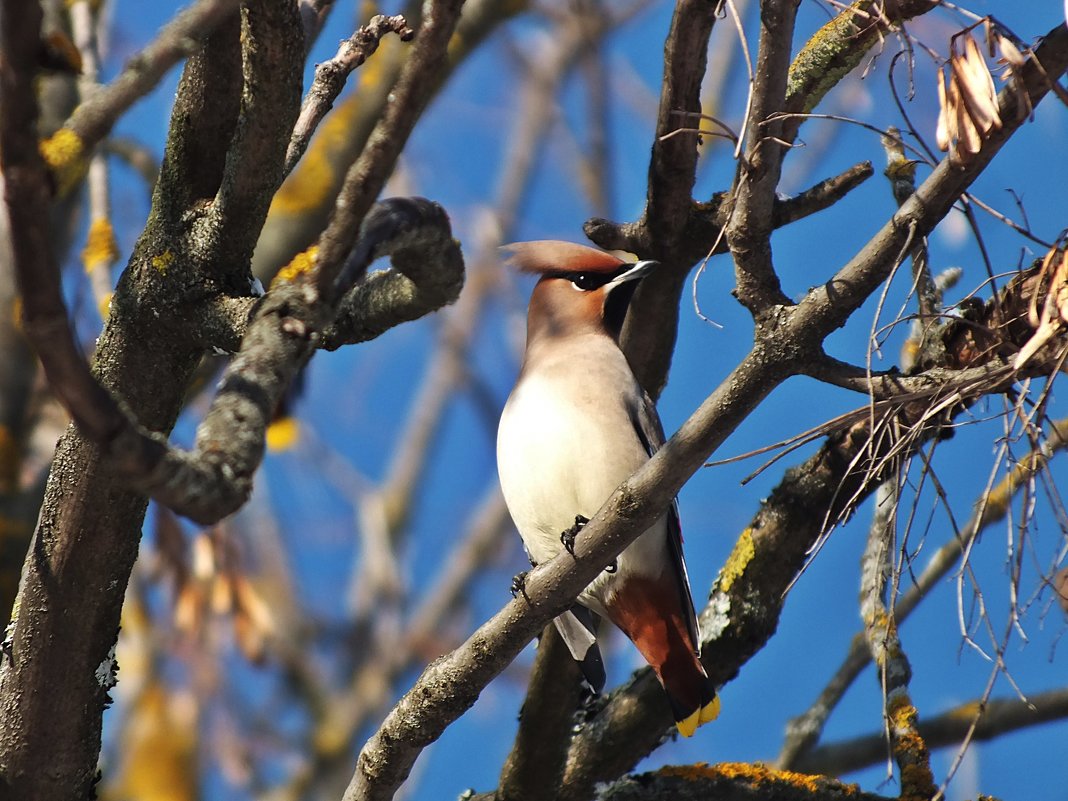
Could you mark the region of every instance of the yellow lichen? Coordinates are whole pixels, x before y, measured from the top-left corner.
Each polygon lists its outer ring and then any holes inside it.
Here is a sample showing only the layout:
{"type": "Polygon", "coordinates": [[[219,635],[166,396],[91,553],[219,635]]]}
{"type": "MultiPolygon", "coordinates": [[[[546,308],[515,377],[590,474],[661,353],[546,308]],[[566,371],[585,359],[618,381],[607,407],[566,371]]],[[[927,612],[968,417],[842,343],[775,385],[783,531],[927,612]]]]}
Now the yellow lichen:
{"type": "Polygon", "coordinates": [[[755,555],[755,546],[753,540],[751,528],[745,528],[720,573],[718,581],[719,589],[723,592],[728,592],[735,581],[743,575],[749,563],[755,555]]]}
{"type": "Polygon", "coordinates": [[[85,148],[81,137],[69,128],[60,128],[50,137],[40,142],[39,149],[42,157],[54,175],[59,194],[65,194],[79,182],[87,170],[88,162],[85,156],[85,148]]]}
{"type": "Polygon", "coordinates": [[[175,257],[171,250],[167,249],[162,253],[149,259],[151,265],[161,276],[166,276],[170,266],[173,262],[175,257]]]}
{"type": "Polygon", "coordinates": [[[108,292],[100,298],[98,309],[100,316],[102,320],[107,320],[110,312],[111,303],[113,296],[113,292],[108,292]]]}
{"type": "Polygon", "coordinates": [[[84,267],[88,274],[101,267],[109,267],[118,257],[119,253],[117,243],[112,225],[107,217],[98,217],[92,221],[89,228],[86,244],[81,254],[84,267]]]}
{"type": "Polygon", "coordinates": [[[949,712],[949,716],[958,720],[971,721],[978,717],[982,709],[981,704],[977,701],[972,701],[959,706],[949,712]]]}
{"type": "Polygon", "coordinates": [[[858,64],[873,42],[885,33],[885,27],[875,23],[871,0],[857,0],[818,30],[802,47],[789,68],[787,95],[791,100],[799,94],[805,94],[805,102],[801,110],[808,113],[826,93],[858,64]]]}
{"type": "Polygon", "coordinates": [[[774,770],[761,763],[721,763],[714,765],[700,762],[692,765],[676,766],[665,766],[656,772],[662,776],[680,778],[689,781],[722,779],[732,781],[743,781],[755,788],[772,788],[776,786],[789,786],[803,789],[807,792],[814,794],[832,786],[837,788],[843,794],[852,795],[859,791],[858,785],[841,783],[827,777],[786,771],[774,770]]]}
{"type": "MultiPolygon", "coordinates": [[[[294,170],[272,199],[270,214],[303,214],[312,209],[321,207],[339,184],[341,167],[334,164],[335,154],[342,149],[351,132],[352,124],[362,106],[357,95],[339,104],[322,122],[315,137],[294,170]]],[[[368,60],[360,72],[377,63],[377,57],[368,60]]]]}
{"type": "Polygon", "coordinates": [[[917,716],[917,712],[911,701],[906,693],[901,693],[888,698],[887,712],[893,726],[900,727],[910,727],[914,726],[917,716]]]}
{"type": "Polygon", "coordinates": [[[306,250],[298,254],[285,266],[278,271],[271,283],[272,288],[282,283],[290,282],[311,270],[315,265],[319,247],[313,245],[306,250]]]}
{"type": "Polygon", "coordinates": [[[286,451],[293,447],[299,439],[300,430],[299,423],[295,418],[287,416],[273,421],[266,429],[266,445],[269,451],[274,452],[286,451]]]}

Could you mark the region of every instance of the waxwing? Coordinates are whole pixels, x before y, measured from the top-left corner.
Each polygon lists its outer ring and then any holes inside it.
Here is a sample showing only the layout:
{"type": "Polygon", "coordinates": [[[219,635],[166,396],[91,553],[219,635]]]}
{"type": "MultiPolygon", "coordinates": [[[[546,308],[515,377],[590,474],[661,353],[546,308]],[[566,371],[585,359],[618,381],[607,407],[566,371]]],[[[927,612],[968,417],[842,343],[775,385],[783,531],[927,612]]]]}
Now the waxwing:
{"type": "MultiPolygon", "coordinates": [[[[533,565],[548,561],[564,549],[617,488],[664,444],[663,430],[654,405],[637,380],[617,341],[627,309],[639,280],[657,265],[652,261],[628,263],[608,253],[587,246],[557,241],[534,241],[508,246],[513,266],[539,277],[529,304],[525,355],[520,375],[501,416],[497,444],[499,477],[506,502],[533,565]]],[[[599,617],[607,617],[627,635],[653,669],[664,688],[680,733],[687,736],[718,715],[719,699],[699,659],[700,636],[683,557],[679,513],[675,504],[581,592],[574,606],[556,619],[555,625],[595,691],[601,691],[606,677],[595,637],[599,617]]]]}

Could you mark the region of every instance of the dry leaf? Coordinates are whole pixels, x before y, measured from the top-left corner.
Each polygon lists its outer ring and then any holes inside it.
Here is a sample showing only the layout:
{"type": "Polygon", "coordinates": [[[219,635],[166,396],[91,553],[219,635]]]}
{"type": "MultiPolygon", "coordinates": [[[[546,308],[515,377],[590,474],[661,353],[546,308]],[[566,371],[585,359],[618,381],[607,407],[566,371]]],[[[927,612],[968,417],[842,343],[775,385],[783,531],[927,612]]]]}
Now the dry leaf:
{"type": "Polygon", "coordinates": [[[1028,320],[1036,330],[1017,355],[1014,362],[1014,367],[1019,370],[1045,345],[1054,337],[1062,331],[1068,322],[1068,252],[1055,245],[1044,257],[1040,271],[1040,277],[1037,289],[1031,300],[1028,312],[1028,320]],[[1044,296],[1041,310],[1038,307],[1038,300],[1044,296]]]}
{"type": "Polygon", "coordinates": [[[992,77],[978,44],[969,31],[952,38],[948,70],[939,72],[938,96],[940,109],[936,137],[939,148],[948,152],[953,163],[964,164],[981,151],[983,143],[1002,126],[997,94],[992,77]]]}

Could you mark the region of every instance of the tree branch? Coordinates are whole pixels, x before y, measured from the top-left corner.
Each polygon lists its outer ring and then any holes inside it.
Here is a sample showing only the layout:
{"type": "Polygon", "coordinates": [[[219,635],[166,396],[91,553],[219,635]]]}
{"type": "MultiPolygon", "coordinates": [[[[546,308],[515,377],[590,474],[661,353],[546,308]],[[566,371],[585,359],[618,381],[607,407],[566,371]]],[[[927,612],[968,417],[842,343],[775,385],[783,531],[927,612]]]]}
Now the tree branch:
{"type": "Polygon", "coordinates": [[[86,156],[108,133],[122,114],[139,99],[151,90],[175,63],[200,49],[208,35],[228,16],[235,13],[239,5],[238,0],[200,0],[197,4],[181,13],[165,27],[154,41],[132,58],[117,78],[81,103],[64,126],[43,145],[49,165],[56,172],[61,189],[70,185],[73,178],[81,174],[86,156]]]}
{"type": "Polygon", "coordinates": [[[360,27],[349,39],[343,40],[334,57],[316,66],[314,80],[305,97],[286,152],[284,174],[288,175],[304,153],[320,121],[330,110],[343,89],[348,76],[376,51],[381,40],[389,33],[395,33],[404,42],[410,41],[415,36],[403,16],[388,16],[379,14],[372,17],[366,25],[360,27]]]}
{"type": "Polygon", "coordinates": [[[761,28],[755,78],[745,124],[746,144],[731,192],[731,208],[725,234],[735,265],[736,284],[735,297],[754,315],[759,325],[772,306],[789,304],[790,300],[782,292],[772,259],[770,236],[773,229],[772,216],[785,146],[781,141],[782,121],[773,116],[784,107],[796,5],[788,0],[765,0],[760,7],[761,28]]]}
{"type": "Polygon", "coordinates": [[[845,784],[829,777],[771,770],[759,764],[727,763],[712,765],[700,763],[692,766],[667,766],[657,771],[623,779],[614,783],[598,794],[599,801],[655,801],[660,798],[676,801],[770,801],[890,801],[885,797],[859,791],[856,784],[845,784]]]}
{"type": "MultiPolygon", "coordinates": [[[[194,451],[186,453],[151,440],[160,450],[144,461],[139,447],[146,435],[130,426],[109,447],[132,486],[201,524],[210,524],[235,511],[247,499],[253,475],[263,455],[265,431],[277,403],[298,370],[311,355],[315,341],[329,313],[297,270],[292,275],[280,274],[281,280],[262,300],[243,337],[241,348],[224,373],[214,403],[198,430],[194,451]]],[[[358,277],[373,259],[389,254],[397,264],[436,267],[436,258],[445,262],[453,276],[462,263],[458,245],[451,239],[448,219],[441,207],[423,199],[395,199],[381,203],[366,218],[355,253],[349,256],[347,273],[358,277]]]]}
{"type": "MultiPolygon", "coordinates": [[[[907,454],[938,432],[946,421],[966,410],[982,393],[1005,391],[1012,369],[988,366],[1026,341],[1033,331],[1026,321],[1026,310],[1039,286],[1035,267],[1014,279],[973,318],[942,330],[947,362],[970,377],[968,388],[930,394],[917,387],[917,398],[880,410],[879,421],[898,420],[907,434],[874,442],[870,407],[857,415],[850,427],[836,430],[813,457],[789,470],[740,537],[722,570],[700,621],[705,640],[701,656],[709,674],[719,684],[727,683],[775,632],[786,592],[828,526],[845,517],[886,477],[886,453],[907,454]],[[936,415],[930,411],[933,404],[941,409],[936,415]]],[[[596,784],[620,777],[657,746],[671,725],[660,687],[650,671],[644,669],[628,684],[614,692],[596,719],[577,733],[573,741],[561,795],[562,801],[585,801],[596,784]]],[[[766,352],[775,353],[774,344],[766,352]]]]}
{"type": "MultiPolygon", "coordinates": [[[[917,240],[930,232],[1008,140],[1028,118],[1018,113],[1016,94],[1005,88],[998,97],[1004,126],[988,138],[978,154],[965,166],[957,166],[948,156],[903,204],[887,224],[828,282],[810,291],[797,307],[798,320],[804,320],[805,334],[821,340],[844,323],[848,317],[888,275],[895,262],[903,259],[917,240]]],[[[1062,22],[1045,36],[1016,78],[1028,93],[1033,107],[1049,92],[1050,81],[1058,80],[1068,67],[1068,30],[1062,22]]]]}
{"type": "MultiPolygon", "coordinates": [[[[1068,717],[1068,689],[1059,689],[1033,696],[1026,701],[1015,698],[965,703],[919,724],[919,732],[931,748],[957,745],[966,737],[974,721],[979,718],[971,739],[978,741],[987,740],[1017,730],[1068,717]]],[[[798,769],[820,773],[843,774],[885,760],[886,735],[879,733],[837,743],[831,743],[820,747],[798,760],[798,769]]]]}
{"type": "MultiPolygon", "coordinates": [[[[938,0],[862,0],[848,6],[810,38],[791,64],[785,108],[790,113],[806,113],[812,111],[833,87],[860,64],[865,55],[901,23],[907,20],[926,13],[939,5],[938,0]]],[[[792,144],[805,117],[799,116],[787,121],[782,132],[783,140],[792,144]]]]}
{"type": "Polygon", "coordinates": [[[708,42],[722,0],[678,0],[665,46],[665,66],[656,131],[650,160],[646,206],[638,225],[640,248],[631,248],[643,258],[653,258],[662,262],[662,266],[638,286],[621,335],[621,344],[639,381],[655,400],[665,385],[677,335],[678,319],[678,298],[691,262],[683,263],[676,255],[689,213],[698,157],[697,133],[680,130],[688,124],[688,114],[700,113],[700,90],[706,67],[708,42]]]}
{"type": "Polygon", "coordinates": [[[520,712],[519,729],[513,747],[503,766],[495,801],[555,801],[563,774],[572,727],[583,693],[578,665],[552,623],[542,630],[524,704],[520,712]]]}
{"type": "Polygon", "coordinates": [[[594,576],[660,515],[685,481],[784,376],[781,367],[749,356],[703,404],[653,458],[618,489],[586,527],[576,546],[575,561],[567,553],[531,571],[526,582],[526,591],[479,628],[463,645],[429,666],[409,692],[405,694],[361,751],[355,774],[345,794],[345,801],[389,799],[407,776],[419,752],[474,703],[482,689],[509,664],[534,635],[566,607],[594,576]]]}
{"type": "Polygon", "coordinates": [[[445,69],[448,44],[458,21],[463,0],[432,0],[428,6],[427,15],[417,35],[419,42],[406,63],[383,116],[376,126],[359,158],[347,174],[336,204],[332,219],[320,238],[315,283],[317,292],[332,301],[340,284],[349,288],[357,276],[345,276],[343,264],[346,256],[353,248],[362,220],[383,187],[410,135],[437,86],[437,76],[445,69]]]}
{"type": "MultiPolygon", "coordinates": [[[[1044,469],[1054,454],[1068,447],[1068,419],[1062,419],[1052,424],[1049,436],[1042,445],[1016,464],[1005,478],[975,504],[975,510],[958,534],[942,545],[893,608],[893,618],[900,626],[934,587],[948,574],[962,554],[986,528],[1005,517],[1011,500],[1020,489],[1027,486],[1044,469]]],[[[863,632],[858,632],[852,639],[848,653],[836,672],[807,711],[789,722],[783,747],[776,761],[777,766],[786,769],[795,769],[815,745],[830,714],[857,677],[871,661],[871,652],[864,641],[863,632]]]]}

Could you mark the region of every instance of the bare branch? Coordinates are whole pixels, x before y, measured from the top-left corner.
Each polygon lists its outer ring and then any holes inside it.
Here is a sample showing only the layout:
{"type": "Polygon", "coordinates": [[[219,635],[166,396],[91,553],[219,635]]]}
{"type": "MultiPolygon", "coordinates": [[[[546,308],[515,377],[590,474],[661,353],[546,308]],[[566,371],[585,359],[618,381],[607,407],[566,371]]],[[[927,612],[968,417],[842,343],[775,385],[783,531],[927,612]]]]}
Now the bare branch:
{"type": "Polygon", "coordinates": [[[928,747],[917,730],[917,713],[909,693],[911,667],[897,633],[897,621],[888,612],[885,601],[888,581],[891,573],[891,553],[895,542],[900,476],[894,472],[876,491],[875,508],[861,567],[861,612],[867,645],[877,668],[885,705],[884,712],[890,747],[898,766],[903,797],[929,798],[936,794],[928,747]]]}
{"type": "MultiPolygon", "coordinates": [[[[846,7],[806,43],[791,65],[786,108],[791,113],[808,112],[815,108],[828,92],[856,67],[875,44],[885,37],[904,21],[926,13],[939,5],[938,0],[895,0],[889,3],[882,0],[864,0],[846,7]]],[[[793,142],[804,117],[797,117],[788,122],[783,131],[784,140],[793,142]]]]}
{"type": "Polygon", "coordinates": [[[346,276],[343,263],[355,243],[361,222],[384,185],[422,112],[437,86],[437,78],[445,67],[448,44],[459,19],[462,0],[434,0],[428,6],[427,15],[418,33],[419,42],[406,63],[383,116],[376,126],[358,160],[347,173],[330,223],[320,238],[315,281],[317,291],[325,297],[332,299],[340,287],[351,287],[356,276],[346,276]]]}
{"type": "Polygon", "coordinates": [[[288,175],[305,151],[313,133],[343,89],[348,76],[377,50],[380,40],[389,33],[395,33],[404,42],[410,41],[415,35],[403,16],[375,15],[349,38],[343,41],[334,57],[316,66],[314,82],[306,95],[287,150],[285,159],[284,174],[288,175]]]}
{"type": "Polygon", "coordinates": [[[639,381],[655,400],[664,387],[677,334],[679,295],[691,263],[683,263],[675,253],[683,239],[683,229],[690,210],[698,156],[696,132],[684,131],[672,136],[667,136],[688,123],[679,113],[700,113],[700,93],[707,60],[708,42],[721,2],[710,3],[705,0],[678,0],[665,46],[665,66],[656,131],[650,162],[646,208],[638,225],[639,240],[631,250],[643,258],[656,258],[664,264],[637,288],[620,341],[639,381]]]}
{"type": "MultiPolygon", "coordinates": [[[[832,206],[873,175],[871,162],[861,162],[836,175],[823,180],[792,197],[775,197],[772,215],[772,228],[777,229],[808,217],[832,206]]],[[[729,210],[725,205],[726,193],[718,192],[710,202],[692,202],[684,233],[678,247],[681,261],[692,264],[711,256],[730,252],[724,234],[729,210]]],[[[599,218],[592,218],[584,224],[584,231],[591,240],[605,249],[641,253],[640,244],[642,235],[640,223],[619,224],[599,218]]]]}
{"type": "MultiPolygon", "coordinates": [[[[983,530],[1006,516],[1011,500],[1020,489],[1028,485],[1046,466],[1054,454],[1068,447],[1068,418],[1052,423],[1049,436],[1043,444],[1017,463],[1005,478],[982,497],[975,505],[975,511],[956,536],[951,538],[933,555],[924,569],[894,606],[893,618],[900,626],[926,596],[950,571],[963,553],[983,530]]],[[[794,770],[811,750],[831,713],[851,684],[871,660],[871,652],[864,641],[862,632],[858,632],[853,638],[848,652],[841,665],[810,707],[804,714],[790,721],[785,742],[776,763],[781,767],[794,770]]]]}
{"type": "MultiPolygon", "coordinates": [[[[999,96],[1005,125],[987,140],[979,154],[965,166],[957,166],[947,156],[876,236],[827,283],[809,292],[798,306],[799,318],[812,323],[810,334],[822,338],[843,324],[845,320],[887,276],[896,261],[900,261],[918,239],[929,233],[1026,118],[1020,118],[1015,114],[1016,93],[1005,89],[999,96]]],[[[1018,78],[1026,87],[1033,106],[1050,91],[1046,75],[1060,77],[1068,66],[1068,29],[1062,24],[1051,30],[1036,49],[1018,78]]]]}
{"type": "MultiPolygon", "coordinates": [[[[1068,717],[1068,690],[1060,689],[1032,696],[1026,702],[1016,698],[966,703],[919,724],[919,732],[932,748],[958,745],[967,735],[974,722],[979,719],[971,739],[982,741],[1013,731],[1068,717]]],[[[879,761],[885,757],[885,739],[881,733],[819,747],[798,761],[798,769],[820,773],[843,774],[879,761]]]]}
{"type": "Polygon", "coordinates": [[[582,697],[581,676],[578,666],[553,624],[549,624],[542,632],[531,676],[526,700],[520,712],[519,732],[503,767],[495,801],[556,801],[559,791],[576,710],[582,697]]]}
{"type": "Polygon", "coordinates": [[[152,89],[175,63],[199,49],[204,40],[219,23],[237,10],[239,3],[235,0],[200,0],[197,4],[181,13],[161,31],[157,39],[132,58],[117,78],[81,103],[64,126],[43,145],[50,166],[58,175],[61,188],[69,184],[70,178],[82,169],[83,159],[108,133],[122,114],[139,99],[152,89]]]}
{"type": "MultiPolygon", "coordinates": [[[[139,461],[137,430],[125,429],[111,447],[132,485],[180,513],[207,525],[240,508],[250,491],[252,476],[263,455],[264,433],[279,398],[312,351],[312,344],[328,313],[304,281],[284,279],[263,298],[242,340],[242,347],[225,372],[212,408],[199,428],[194,452],[186,453],[172,449],[154,454],[151,460],[139,461]]],[[[454,266],[444,271],[455,275],[455,264],[462,263],[458,246],[451,238],[447,215],[438,205],[422,199],[394,199],[381,204],[366,219],[356,253],[348,257],[353,266],[349,272],[358,275],[376,256],[389,255],[404,265],[419,262],[435,270],[437,258],[454,266]]]]}
{"type": "Polygon", "coordinates": [[[775,117],[784,107],[796,5],[788,0],[761,3],[761,23],[755,82],[752,88],[745,128],[746,135],[745,148],[731,193],[731,209],[725,234],[735,265],[736,285],[735,296],[756,318],[759,326],[772,306],[782,306],[790,302],[781,289],[772,260],[770,236],[773,229],[772,216],[785,146],[782,141],[782,120],[775,117]]]}

